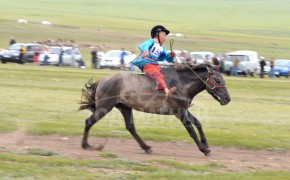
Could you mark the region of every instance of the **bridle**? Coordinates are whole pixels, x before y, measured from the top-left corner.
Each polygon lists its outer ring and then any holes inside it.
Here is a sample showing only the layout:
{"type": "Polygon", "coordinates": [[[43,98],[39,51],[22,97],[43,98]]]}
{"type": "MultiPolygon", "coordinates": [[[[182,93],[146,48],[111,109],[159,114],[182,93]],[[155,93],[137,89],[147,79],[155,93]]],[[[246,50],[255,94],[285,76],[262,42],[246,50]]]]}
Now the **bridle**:
{"type": "Polygon", "coordinates": [[[227,86],[223,85],[217,85],[211,81],[210,76],[211,78],[211,74],[208,70],[208,76],[205,82],[208,87],[212,90],[216,89],[217,88],[224,88],[227,86]],[[212,87],[208,86],[211,85],[212,85],[212,87]]]}

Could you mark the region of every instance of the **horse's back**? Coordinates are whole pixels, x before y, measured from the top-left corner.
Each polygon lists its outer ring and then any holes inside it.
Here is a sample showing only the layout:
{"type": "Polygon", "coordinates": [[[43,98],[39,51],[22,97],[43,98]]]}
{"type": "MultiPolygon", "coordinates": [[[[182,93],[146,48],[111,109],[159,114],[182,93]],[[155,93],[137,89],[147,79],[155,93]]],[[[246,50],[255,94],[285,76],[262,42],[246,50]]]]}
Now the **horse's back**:
{"type": "Polygon", "coordinates": [[[117,72],[107,77],[105,77],[99,80],[99,84],[97,90],[97,92],[102,92],[107,94],[108,95],[119,95],[122,93],[130,91],[131,92],[139,92],[150,87],[154,87],[154,81],[148,77],[143,74],[140,74],[128,72],[117,72]]]}

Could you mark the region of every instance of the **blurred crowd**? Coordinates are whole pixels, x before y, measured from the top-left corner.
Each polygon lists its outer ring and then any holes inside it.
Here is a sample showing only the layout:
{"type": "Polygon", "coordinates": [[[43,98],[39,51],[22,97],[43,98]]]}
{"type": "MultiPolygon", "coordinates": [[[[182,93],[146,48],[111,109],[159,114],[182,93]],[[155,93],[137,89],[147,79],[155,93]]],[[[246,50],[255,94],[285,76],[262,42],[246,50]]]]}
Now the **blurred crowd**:
{"type": "MultiPolygon", "coordinates": [[[[70,65],[74,67],[86,68],[85,62],[82,57],[77,45],[72,45],[71,47],[63,46],[61,43],[56,46],[49,46],[45,45],[42,49],[41,45],[34,48],[28,50],[24,45],[20,45],[19,57],[18,62],[24,62],[25,58],[25,54],[32,50],[33,56],[33,63],[36,65],[56,65],[60,67],[66,65],[70,65]],[[57,59],[50,53],[58,54],[57,59]],[[69,62],[68,64],[65,58],[69,58],[69,62]]],[[[225,73],[232,76],[236,76],[240,75],[241,59],[234,56],[231,60],[231,65],[230,70],[225,68],[228,55],[225,53],[214,54],[210,52],[189,52],[185,50],[173,50],[176,52],[176,56],[175,63],[190,63],[197,64],[201,63],[210,64],[218,67],[221,73],[225,73]]],[[[257,63],[256,72],[262,78],[264,78],[266,73],[271,78],[275,77],[274,66],[275,68],[275,60],[272,56],[268,61],[264,57],[260,56],[257,63]]],[[[106,54],[100,50],[100,48],[96,46],[91,46],[90,57],[91,55],[91,68],[96,69],[104,68],[104,64],[101,64],[101,60],[106,54]]],[[[128,60],[126,60],[129,53],[123,48],[120,50],[115,50],[119,52],[113,56],[119,60],[117,67],[121,70],[134,70],[132,63],[127,67],[128,60]]],[[[14,37],[11,37],[9,43],[10,47],[11,46],[17,43],[14,37]]],[[[137,55],[130,52],[131,60],[135,59],[137,55]]],[[[2,60],[3,63],[6,60],[2,60]]]]}

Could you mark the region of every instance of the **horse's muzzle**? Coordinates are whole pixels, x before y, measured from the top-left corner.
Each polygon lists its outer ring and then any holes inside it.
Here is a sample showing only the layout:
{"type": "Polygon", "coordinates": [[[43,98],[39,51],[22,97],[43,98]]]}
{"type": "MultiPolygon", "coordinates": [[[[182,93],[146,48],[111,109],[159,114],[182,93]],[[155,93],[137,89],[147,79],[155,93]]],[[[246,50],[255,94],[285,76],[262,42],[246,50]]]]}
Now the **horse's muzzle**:
{"type": "Polygon", "coordinates": [[[220,101],[220,104],[223,105],[227,105],[231,100],[232,99],[228,96],[225,96],[227,97],[223,97],[220,101]]]}

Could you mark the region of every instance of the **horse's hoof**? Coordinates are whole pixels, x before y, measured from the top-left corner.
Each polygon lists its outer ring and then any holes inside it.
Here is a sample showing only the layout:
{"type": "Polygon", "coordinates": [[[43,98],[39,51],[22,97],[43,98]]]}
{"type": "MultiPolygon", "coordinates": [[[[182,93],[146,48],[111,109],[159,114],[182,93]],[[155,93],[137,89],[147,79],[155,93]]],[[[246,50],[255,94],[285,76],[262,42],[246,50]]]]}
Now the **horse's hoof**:
{"type": "Polygon", "coordinates": [[[94,150],[98,151],[102,151],[104,149],[104,145],[99,145],[99,146],[94,148],[94,150]]]}
{"type": "Polygon", "coordinates": [[[209,156],[211,151],[212,150],[206,149],[204,153],[205,156],[209,156]]]}
{"type": "Polygon", "coordinates": [[[209,149],[209,145],[208,144],[204,144],[204,147],[207,149],[209,149]]]}
{"type": "Polygon", "coordinates": [[[94,147],[88,144],[82,144],[82,148],[85,150],[94,151],[101,151],[104,147],[104,145],[99,145],[98,147],[94,147]]]}
{"type": "Polygon", "coordinates": [[[82,147],[84,150],[88,150],[92,148],[92,146],[88,145],[90,144],[84,143],[83,142],[82,147]]]}
{"type": "Polygon", "coordinates": [[[145,153],[147,154],[151,154],[153,152],[151,148],[152,147],[149,147],[145,149],[145,153]]]}

